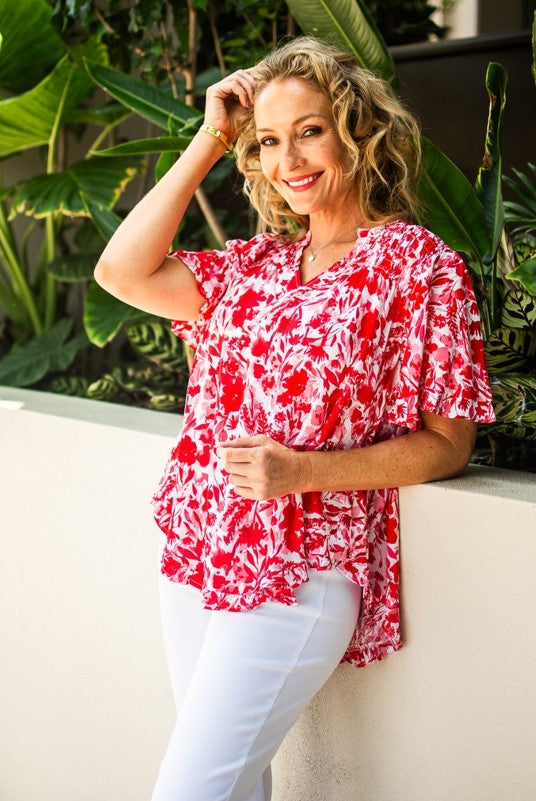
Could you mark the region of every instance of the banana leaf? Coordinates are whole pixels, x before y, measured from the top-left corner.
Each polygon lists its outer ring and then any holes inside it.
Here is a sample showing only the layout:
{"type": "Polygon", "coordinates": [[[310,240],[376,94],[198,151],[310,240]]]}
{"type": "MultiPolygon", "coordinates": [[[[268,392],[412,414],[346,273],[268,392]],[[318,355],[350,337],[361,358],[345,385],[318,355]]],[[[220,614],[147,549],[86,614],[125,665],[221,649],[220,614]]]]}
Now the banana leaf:
{"type": "Polygon", "coordinates": [[[423,172],[419,189],[419,196],[425,207],[425,211],[420,217],[420,222],[439,236],[454,250],[467,254],[472,262],[481,263],[491,247],[484,209],[473,188],[465,176],[448,157],[427,138],[422,137],[423,153],[423,172]]]}
{"type": "Polygon", "coordinates": [[[374,72],[393,84],[395,83],[395,69],[393,60],[381,35],[365,3],[361,0],[286,0],[288,7],[304,33],[318,37],[339,45],[353,54],[360,65],[374,72]]]}
{"type": "Polygon", "coordinates": [[[71,365],[78,351],[89,344],[85,333],[78,334],[67,342],[73,323],[72,319],[63,318],[43,334],[34,337],[28,341],[15,343],[9,352],[0,362],[0,384],[21,387],[29,386],[39,382],[48,372],[65,370],[71,365]]]}
{"type": "Polygon", "coordinates": [[[504,213],[502,193],[502,160],[501,151],[503,114],[506,102],[506,90],[508,75],[502,64],[492,62],[488,65],[485,82],[490,100],[488,120],[483,161],[478,173],[475,186],[476,193],[484,208],[491,245],[490,251],[485,255],[483,260],[485,264],[491,264],[495,258],[501,239],[504,228],[504,213]]]}
{"type": "Polygon", "coordinates": [[[42,218],[58,212],[68,216],[88,216],[83,197],[90,197],[95,204],[109,208],[113,206],[129,182],[141,170],[141,161],[117,157],[104,162],[97,157],[82,160],[71,166],[65,172],[40,175],[19,184],[13,200],[10,219],[19,214],[42,218]]]}
{"type": "Polygon", "coordinates": [[[161,128],[168,130],[168,119],[172,119],[179,127],[183,127],[187,122],[191,123],[199,121],[202,115],[193,108],[175,99],[169,94],[161,89],[150,85],[140,80],[98,63],[88,57],[86,61],[86,69],[93,81],[125,106],[161,128]]]}
{"type": "Polygon", "coordinates": [[[4,0],[0,5],[0,30],[2,31],[3,43],[0,53],[0,88],[16,94],[27,91],[42,79],[65,53],[65,45],[51,23],[52,7],[44,0],[18,0],[11,2],[4,0]]]}
{"type": "Polygon", "coordinates": [[[0,101],[0,158],[47,143],[80,101],[92,91],[94,87],[83,66],[83,56],[90,57],[95,61],[105,61],[107,57],[105,46],[95,40],[91,40],[67,54],[61,59],[50,74],[32,89],[16,97],[0,101]]]}

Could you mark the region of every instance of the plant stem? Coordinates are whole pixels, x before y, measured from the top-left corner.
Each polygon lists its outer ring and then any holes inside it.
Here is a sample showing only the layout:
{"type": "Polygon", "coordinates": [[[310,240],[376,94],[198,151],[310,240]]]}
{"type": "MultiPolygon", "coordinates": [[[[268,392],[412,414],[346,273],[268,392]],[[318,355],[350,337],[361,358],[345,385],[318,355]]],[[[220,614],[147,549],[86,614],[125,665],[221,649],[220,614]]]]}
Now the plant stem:
{"type": "MultiPolygon", "coordinates": [[[[188,43],[188,66],[183,71],[186,86],[185,103],[190,106],[194,106],[197,56],[197,12],[191,1],[192,0],[188,0],[188,18],[189,22],[188,43]]],[[[195,197],[199,205],[201,211],[214,237],[219,246],[223,247],[227,238],[219,223],[212,207],[203,189],[200,186],[195,192],[195,197]]]]}
{"type": "Polygon", "coordinates": [[[33,296],[27,280],[14,248],[11,230],[7,221],[7,217],[3,202],[0,202],[0,246],[4,260],[6,263],[10,272],[14,287],[18,293],[30,320],[34,333],[39,334],[43,332],[43,325],[33,296]]]}
{"type": "MultiPolygon", "coordinates": [[[[53,326],[55,317],[57,293],[56,290],[56,281],[53,275],[47,272],[45,275],[45,297],[44,320],[45,331],[53,326]]],[[[55,253],[55,220],[53,215],[48,215],[45,221],[46,249],[46,260],[48,264],[54,259],[55,253]]]]}
{"type": "Polygon", "coordinates": [[[497,304],[497,254],[493,260],[490,291],[490,320],[491,332],[497,327],[497,311],[498,313],[497,304]]]}
{"type": "Polygon", "coordinates": [[[210,2],[208,7],[209,17],[209,22],[215,50],[220,70],[223,78],[227,75],[227,71],[224,59],[216,24],[216,16],[213,2],[210,2]]]}
{"type": "MultiPolygon", "coordinates": [[[[56,149],[61,131],[60,127],[64,105],[68,95],[73,73],[72,69],[65,84],[57,109],[54,122],[48,142],[47,167],[47,174],[54,174],[56,165],[56,149]]],[[[56,312],[57,290],[55,278],[50,273],[46,273],[44,279],[44,326],[46,330],[53,325],[56,312]]],[[[46,258],[47,264],[51,262],[55,255],[55,222],[54,215],[50,214],[45,219],[45,240],[46,258]]]]}
{"type": "Polygon", "coordinates": [[[220,248],[224,248],[227,237],[223,229],[219,223],[212,207],[203,189],[200,186],[195,192],[195,197],[211,231],[220,248]]]}

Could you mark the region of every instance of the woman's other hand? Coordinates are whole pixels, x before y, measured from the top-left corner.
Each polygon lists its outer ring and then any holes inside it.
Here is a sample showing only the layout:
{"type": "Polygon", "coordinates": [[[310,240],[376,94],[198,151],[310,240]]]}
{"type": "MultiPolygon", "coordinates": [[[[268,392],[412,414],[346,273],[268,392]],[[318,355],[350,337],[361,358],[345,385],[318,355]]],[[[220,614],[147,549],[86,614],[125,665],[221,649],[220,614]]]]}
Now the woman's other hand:
{"type": "Polygon", "coordinates": [[[310,468],[310,463],[307,452],[295,451],[282,445],[264,434],[252,437],[244,437],[232,440],[227,440],[218,444],[217,453],[222,460],[224,469],[229,475],[229,480],[238,495],[255,500],[266,500],[297,492],[307,485],[310,468]]]}
{"type": "Polygon", "coordinates": [[[243,69],[234,72],[207,89],[204,122],[217,128],[228,137],[231,142],[236,139],[241,120],[247,111],[253,107],[254,95],[254,82],[249,70],[243,69]]]}

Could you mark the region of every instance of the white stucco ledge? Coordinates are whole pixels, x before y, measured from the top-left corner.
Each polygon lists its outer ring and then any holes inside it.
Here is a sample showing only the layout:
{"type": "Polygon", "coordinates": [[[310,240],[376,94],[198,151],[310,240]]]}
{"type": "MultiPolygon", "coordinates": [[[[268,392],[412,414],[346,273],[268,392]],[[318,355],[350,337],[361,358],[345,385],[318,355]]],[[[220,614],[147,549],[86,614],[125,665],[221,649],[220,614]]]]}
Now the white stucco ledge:
{"type": "MultiPolygon", "coordinates": [[[[173,722],[173,707],[159,625],[157,584],[159,534],[148,503],[181,424],[181,416],[0,386],[0,462],[2,497],[0,508],[0,608],[6,611],[0,665],[0,717],[5,731],[0,752],[0,798],[12,801],[147,801],[173,722]]],[[[536,580],[536,475],[472,466],[460,478],[401,489],[401,564],[404,649],[381,662],[359,670],[343,664],[306,708],[273,761],[273,801],[528,801],[536,799],[536,580]]]]}
{"type": "Polygon", "coordinates": [[[12,411],[21,410],[113,427],[163,436],[175,436],[180,427],[180,416],[172,414],[107,402],[92,400],[53,393],[22,389],[0,385],[0,411],[12,411]]]}

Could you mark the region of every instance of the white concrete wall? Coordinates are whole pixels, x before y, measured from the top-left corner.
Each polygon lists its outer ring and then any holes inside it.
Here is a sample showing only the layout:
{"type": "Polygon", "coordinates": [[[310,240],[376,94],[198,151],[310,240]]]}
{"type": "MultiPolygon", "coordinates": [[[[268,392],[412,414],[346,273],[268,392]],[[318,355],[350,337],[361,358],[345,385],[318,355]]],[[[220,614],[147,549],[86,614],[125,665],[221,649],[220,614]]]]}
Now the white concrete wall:
{"type": "MultiPolygon", "coordinates": [[[[0,671],[0,797],[4,801],[147,801],[174,718],[159,626],[156,581],[157,532],[148,502],[181,422],[174,416],[22,390],[0,388],[0,531],[1,535],[0,602],[3,635],[0,671]]],[[[536,476],[474,467],[465,478],[406,489],[402,491],[403,585],[406,648],[381,663],[360,670],[342,665],[306,710],[274,760],[274,801],[532,801],[536,796],[536,629],[533,618],[536,607],[536,476]]]]}

